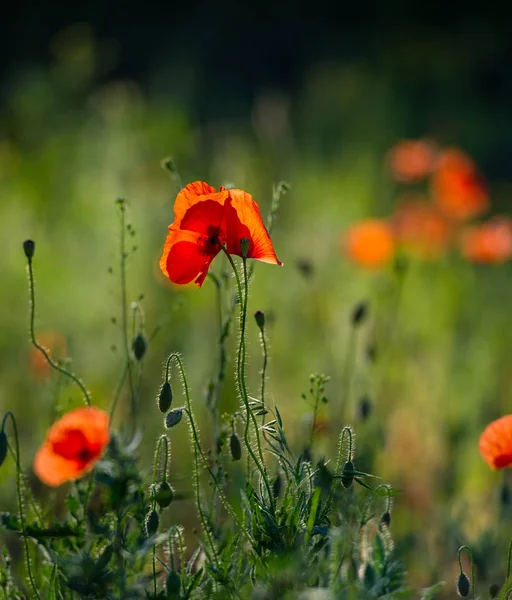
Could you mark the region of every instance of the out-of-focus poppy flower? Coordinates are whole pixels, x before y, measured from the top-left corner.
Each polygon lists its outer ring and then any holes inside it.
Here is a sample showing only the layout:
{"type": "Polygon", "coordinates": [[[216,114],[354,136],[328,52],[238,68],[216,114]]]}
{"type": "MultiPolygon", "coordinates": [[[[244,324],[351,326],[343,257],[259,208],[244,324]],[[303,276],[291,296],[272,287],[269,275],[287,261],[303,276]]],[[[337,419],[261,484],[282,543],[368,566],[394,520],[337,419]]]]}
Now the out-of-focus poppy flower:
{"type": "Polygon", "coordinates": [[[277,258],[270,238],[261,218],[258,206],[250,194],[238,189],[223,190],[216,192],[214,188],[203,182],[196,182],[186,186],[178,195],[174,207],[174,222],[169,227],[169,231],[160,261],[160,269],[173,283],[186,284],[193,280],[200,288],[205,278],[211,262],[224,246],[229,254],[242,256],[241,240],[246,239],[249,245],[244,256],[273,264],[282,264],[277,258]]]}
{"type": "Polygon", "coordinates": [[[438,158],[432,180],[432,188],[434,200],[442,211],[450,218],[457,220],[466,220],[481,215],[489,209],[489,196],[484,182],[471,158],[462,151],[457,149],[446,149],[438,158]]]}
{"type": "Polygon", "coordinates": [[[50,428],[43,444],[36,454],[33,465],[34,471],[41,481],[49,486],[56,487],[69,480],[76,480],[91,470],[102,456],[109,442],[109,417],[106,412],[95,407],[83,407],[68,412],[50,428]]]}
{"type": "Polygon", "coordinates": [[[461,252],[464,257],[473,262],[484,263],[495,263],[504,262],[512,258],[512,221],[504,217],[496,217],[480,225],[466,228],[462,233],[460,242],[461,252]]]}
{"type": "MultiPolygon", "coordinates": [[[[62,335],[57,332],[49,331],[40,333],[37,337],[38,343],[51,355],[53,359],[63,359],[67,353],[67,347],[66,340],[62,335]]],[[[50,377],[52,369],[43,354],[36,347],[30,346],[29,362],[30,372],[35,378],[43,380],[50,377]]]]}
{"type": "Polygon", "coordinates": [[[436,157],[436,153],[432,145],[424,140],[402,140],[392,147],[388,154],[388,164],[393,178],[404,183],[413,183],[422,180],[431,173],[435,163],[436,157]]]}
{"type": "Polygon", "coordinates": [[[421,200],[409,199],[400,204],[396,210],[392,220],[392,225],[397,242],[407,251],[414,255],[424,259],[436,259],[446,250],[449,245],[452,227],[445,217],[433,205],[421,200]]]}
{"type": "Polygon", "coordinates": [[[393,257],[395,250],[395,242],[391,226],[386,221],[374,219],[367,219],[352,226],[346,233],[343,240],[343,244],[348,257],[353,261],[367,268],[378,268],[389,262],[393,257]]]}
{"type": "Polygon", "coordinates": [[[492,469],[500,469],[505,467],[512,466],[512,415],[506,415],[490,423],[481,434],[479,442],[479,450],[482,457],[492,469]]]}

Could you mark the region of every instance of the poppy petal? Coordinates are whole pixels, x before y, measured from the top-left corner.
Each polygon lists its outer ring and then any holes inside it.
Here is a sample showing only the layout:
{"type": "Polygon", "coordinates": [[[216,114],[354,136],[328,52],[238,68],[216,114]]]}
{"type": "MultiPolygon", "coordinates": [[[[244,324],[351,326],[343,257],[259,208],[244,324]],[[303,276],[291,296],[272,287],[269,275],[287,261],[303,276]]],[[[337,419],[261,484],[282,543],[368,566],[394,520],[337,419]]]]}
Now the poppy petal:
{"type": "Polygon", "coordinates": [[[211,232],[212,228],[221,228],[225,220],[225,210],[223,205],[213,200],[209,199],[200,202],[189,208],[186,212],[180,224],[180,229],[195,232],[209,236],[211,232]]]}
{"type": "Polygon", "coordinates": [[[282,262],[277,259],[272,242],[260,214],[259,207],[250,194],[238,189],[231,189],[229,193],[229,198],[226,203],[227,233],[227,248],[229,253],[241,256],[240,240],[245,237],[249,240],[249,247],[247,257],[282,266],[282,262]]]}
{"type": "Polygon", "coordinates": [[[508,466],[512,466],[512,415],[506,415],[496,420],[489,424],[481,435],[479,442],[479,450],[482,457],[492,469],[500,469],[508,466]]]}
{"type": "Polygon", "coordinates": [[[178,284],[184,284],[189,283],[197,278],[196,284],[200,287],[206,276],[209,266],[215,255],[201,253],[198,241],[200,235],[196,234],[196,241],[178,241],[172,245],[167,258],[166,267],[167,275],[172,282],[178,284]]]}
{"type": "Polygon", "coordinates": [[[223,205],[228,196],[228,191],[223,191],[217,192],[213,187],[206,183],[201,181],[196,181],[185,186],[178,194],[174,206],[174,226],[179,227],[182,220],[189,208],[204,200],[211,199],[223,205]]]}

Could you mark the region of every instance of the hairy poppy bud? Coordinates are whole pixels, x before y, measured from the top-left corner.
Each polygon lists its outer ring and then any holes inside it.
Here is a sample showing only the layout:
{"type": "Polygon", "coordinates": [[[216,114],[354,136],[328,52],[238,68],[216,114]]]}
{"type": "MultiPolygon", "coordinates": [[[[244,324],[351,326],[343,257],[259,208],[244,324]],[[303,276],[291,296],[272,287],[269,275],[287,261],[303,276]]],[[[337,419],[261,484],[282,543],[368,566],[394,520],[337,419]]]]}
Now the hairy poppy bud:
{"type": "Polygon", "coordinates": [[[172,410],[166,415],[165,422],[165,427],[169,429],[177,425],[181,421],[183,413],[183,409],[177,408],[172,410]]]}
{"type": "Polygon", "coordinates": [[[352,320],[352,325],[356,326],[364,322],[368,312],[368,306],[367,302],[359,302],[355,307],[352,313],[351,322],[352,320]]]}
{"type": "Polygon", "coordinates": [[[241,454],[242,452],[241,445],[240,441],[238,437],[234,432],[231,436],[230,441],[230,448],[232,459],[236,461],[241,459],[241,454]]]}
{"type": "Polygon", "coordinates": [[[265,316],[263,312],[261,311],[257,311],[254,313],[254,317],[257,325],[260,329],[263,329],[265,325],[265,316]]]}
{"type": "Polygon", "coordinates": [[[248,253],[249,249],[250,241],[248,238],[243,237],[240,241],[241,254],[244,259],[247,258],[248,253]]]}
{"type": "Polygon", "coordinates": [[[171,407],[173,395],[172,394],[172,390],[169,382],[167,380],[162,386],[159,393],[158,400],[158,405],[159,409],[162,413],[166,413],[169,409],[171,407]]]}
{"type": "Polygon", "coordinates": [[[386,511],[382,516],[380,521],[381,525],[386,525],[384,526],[389,527],[390,526],[391,518],[389,511],[386,511]]]}
{"type": "Polygon", "coordinates": [[[28,260],[31,260],[34,255],[35,249],[35,242],[32,240],[27,240],[23,242],[23,247],[25,255],[28,260]]]}
{"type": "Polygon", "coordinates": [[[174,493],[172,488],[167,481],[163,481],[158,484],[155,495],[155,499],[157,503],[160,508],[167,508],[171,503],[174,497],[174,493]]]}
{"type": "Polygon", "coordinates": [[[181,589],[181,580],[179,574],[175,571],[171,571],[168,575],[166,581],[166,588],[167,594],[169,598],[173,598],[178,597],[181,589]]]}
{"type": "Polygon", "coordinates": [[[151,510],[146,516],[145,521],[145,527],[148,538],[153,535],[157,532],[159,524],[159,518],[158,514],[155,510],[151,510]]]}
{"type": "Polygon", "coordinates": [[[143,358],[146,353],[147,349],[147,343],[146,339],[143,335],[139,333],[135,338],[132,344],[132,349],[135,357],[139,362],[143,358]]]}
{"type": "Polygon", "coordinates": [[[457,584],[457,591],[460,596],[464,598],[469,596],[471,585],[469,580],[467,576],[464,572],[461,572],[458,579],[457,584]]]}
{"type": "Polygon", "coordinates": [[[351,461],[347,461],[343,469],[341,479],[342,484],[346,489],[350,488],[353,482],[354,476],[354,466],[351,461]]]}
{"type": "Polygon", "coordinates": [[[0,431],[0,467],[3,463],[7,455],[8,446],[7,437],[4,431],[0,431]]]}

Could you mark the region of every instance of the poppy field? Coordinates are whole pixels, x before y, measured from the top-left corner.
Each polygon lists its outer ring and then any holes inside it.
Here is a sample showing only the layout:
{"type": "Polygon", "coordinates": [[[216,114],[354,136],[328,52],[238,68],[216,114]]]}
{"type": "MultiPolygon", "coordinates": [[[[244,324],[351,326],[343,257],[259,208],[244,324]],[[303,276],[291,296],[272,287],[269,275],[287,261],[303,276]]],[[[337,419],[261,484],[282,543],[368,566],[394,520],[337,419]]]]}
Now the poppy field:
{"type": "Polygon", "coordinates": [[[51,69],[30,74],[11,85],[0,132],[0,220],[2,259],[0,370],[0,598],[192,599],[196,598],[289,599],[509,598],[512,593],[512,478],[511,355],[512,249],[511,178],[493,167],[491,142],[480,134],[496,125],[493,115],[477,126],[480,105],[470,101],[449,127],[405,127],[414,109],[387,100],[394,88],[363,69],[317,68],[292,110],[282,97],[261,95],[247,121],[199,123],[183,104],[143,92],[133,81],[98,81],[81,63],[85,50],[73,47],[62,52],[51,69]]]}

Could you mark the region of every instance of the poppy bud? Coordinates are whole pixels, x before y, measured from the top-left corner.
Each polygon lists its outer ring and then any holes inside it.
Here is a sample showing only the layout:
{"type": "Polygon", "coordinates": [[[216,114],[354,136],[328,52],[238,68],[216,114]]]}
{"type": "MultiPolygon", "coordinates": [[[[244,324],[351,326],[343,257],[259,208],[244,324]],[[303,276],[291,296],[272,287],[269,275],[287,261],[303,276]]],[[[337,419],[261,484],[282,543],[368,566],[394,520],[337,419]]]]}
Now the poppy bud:
{"type": "Polygon", "coordinates": [[[372,409],[372,405],[370,399],[366,396],[361,397],[358,404],[357,411],[358,416],[361,421],[366,421],[370,414],[372,409]]]}
{"type": "Polygon", "coordinates": [[[265,325],[265,316],[263,312],[261,311],[257,311],[254,313],[254,317],[257,325],[260,329],[263,329],[265,325]]]}
{"type": "Polygon", "coordinates": [[[113,549],[112,545],[108,545],[103,551],[100,556],[95,566],[96,570],[100,571],[106,567],[110,561],[113,555],[113,549]]]}
{"type": "Polygon", "coordinates": [[[248,253],[249,249],[250,241],[248,238],[244,237],[240,239],[240,242],[241,254],[244,259],[247,258],[248,253]]]}
{"type": "Polygon", "coordinates": [[[389,511],[386,511],[382,516],[380,521],[381,525],[386,525],[384,526],[389,527],[390,526],[391,518],[389,511]]]}
{"type": "Polygon", "coordinates": [[[356,326],[364,322],[368,312],[368,302],[359,302],[355,307],[352,313],[351,321],[353,326],[356,326]]]}
{"type": "Polygon", "coordinates": [[[368,563],[364,569],[363,576],[363,580],[364,586],[368,589],[372,588],[375,584],[376,578],[376,574],[375,569],[372,564],[368,563]]]}
{"type": "Polygon", "coordinates": [[[492,584],[489,589],[489,593],[492,600],[498,596],[500,590],[500,586],[497,584],[492,584]]]}
{"type": "Polygon", "coordinates": [[[177,425],[181,421],[183,413],[183,409],[177,408],[172,410],[166,415],[165,422],[165,427],[169,429],[177,425]]]}
{"type": "Polygon", "coordinates": [[[0,467],[3,463],[7,455],[8,446],[7,437],[4,431],[0,431],[0,467]]]}
{"type": "Polygon", "coordinates": [[[155,499],[159,507],[163,509],[168,507],[171,503],[174,497],[174,493],[172,488],[167,481],[163,481],[158,484],[155,495],[155,499]]]}
{"type": "Polygon", "coordinates": [[[162,413],[166,413],[169,409],[172,403],[172,397],[173,399],[172,390],[170,384],[167,380],[162,386],[159,393],[158,400],[158,408],[162,413]]]}
{"type": "Polygon", "coordinates": [[[146,516],[145,521],[145,527],[148,538],[153,535],[157,532],[159,524],[159,518],[158,514],[155,510],[151,510],[146,516]]]}
{"type": "Polygon", "coordinates": [[[230,441],[230,448],[232,459],[236,461],[241,459],[241,454],[242,452],[241,445],[240,441],[238,437],[234,432],[231,436],[230,441]]]}
{"type": "Polygon", "coordinates": [[[28,260],[31,260],[34,255],[35,249],[35,242],[31,240],[27,240],[23,242],[23,247],[25,255],[28,260]]]}
{"type": "Polygon", "coordinates": [[[171,571],[168,575],[166,581],[166,589],[168,597],[171,598],[177,597],[180,592],[181,588],[181,580],[179,574],[175,571],[171,571]]]}
{"type": "Polygon", "coordinates": [[[343,469],[341,479],[342,484],[346,489],[350,488],[353,482],[354,476],[354,466],[351,461],[347,461],[343,469]]]}
{"type": "Polygon", "coordinates": [[[464,572],[461,572],[458,579],[457,584],[457,591],[460,596],[464,598],[469,596],[471,585],[469,580],[467,576],[464,572]]]}
{"type": "Polygon", "coordinates": [[[147,343],[146,339],[143,335],[139,333],[135,338],[132,344],[132,348],[134,356],[135,356],[136,360],[141,361],[144,356],[147,350],[147,343]]]}

